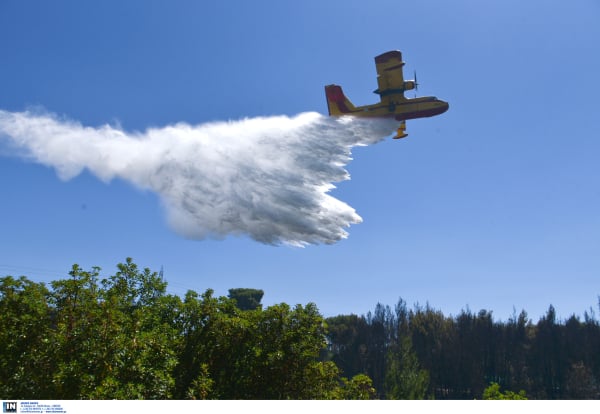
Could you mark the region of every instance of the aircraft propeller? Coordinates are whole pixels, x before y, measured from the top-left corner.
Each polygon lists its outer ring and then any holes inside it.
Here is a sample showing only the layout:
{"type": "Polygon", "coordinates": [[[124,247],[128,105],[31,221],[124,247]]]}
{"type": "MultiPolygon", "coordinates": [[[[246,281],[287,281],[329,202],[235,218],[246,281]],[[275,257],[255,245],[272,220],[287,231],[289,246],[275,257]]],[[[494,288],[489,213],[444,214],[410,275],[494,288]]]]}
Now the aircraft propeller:
{"type": "Polygon", "coordinates": [[[418,85],[416,70],[414,70],[414,79],[415,93],[415,98],[416,96],[416,92],[418,91],[418,87],[419,83],[418,85]]]}

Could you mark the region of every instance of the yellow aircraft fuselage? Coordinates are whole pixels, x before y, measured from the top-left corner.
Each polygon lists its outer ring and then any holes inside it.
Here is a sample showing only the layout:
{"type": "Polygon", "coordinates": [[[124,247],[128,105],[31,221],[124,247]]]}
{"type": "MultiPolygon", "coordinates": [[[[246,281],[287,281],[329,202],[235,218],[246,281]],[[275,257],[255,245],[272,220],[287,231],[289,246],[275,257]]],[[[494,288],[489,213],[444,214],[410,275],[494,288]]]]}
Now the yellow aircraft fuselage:
{"type": "Polygon", "coordinates": [[[449,107],[448,103],[432,96],[415,98],[404,98],[404,91],[417,88],[416,79],[407,81],[403,79],[402,71],[403,63],[400,51],[391,51],[375,57],[379,88],[374,92],[380,95],[380,102],[375,104],[355,107],[344,94],[340,85],[331,84],[325,87],[329,113],[330,116],[341,116],[346,115],[363,117],[392,118],[402,122],[395,138],[402,138],[408,135],[405,132],[406,126],[405,121],[411,119],[430,117],[446,112],[449,107]]]}
{"type": "Polygon", "coordinates": [[[329,116],[335,116],[348,115],[366,117],[394,118],[399,121],[433,116],[438,115],[447,111],[449,107],[448,103],[433,97],[405,98],[385,104],[380,103],[355,107],[345,96],[340,86],[336,85],[329,85],[325,87],[329,105],[329,116]]]}

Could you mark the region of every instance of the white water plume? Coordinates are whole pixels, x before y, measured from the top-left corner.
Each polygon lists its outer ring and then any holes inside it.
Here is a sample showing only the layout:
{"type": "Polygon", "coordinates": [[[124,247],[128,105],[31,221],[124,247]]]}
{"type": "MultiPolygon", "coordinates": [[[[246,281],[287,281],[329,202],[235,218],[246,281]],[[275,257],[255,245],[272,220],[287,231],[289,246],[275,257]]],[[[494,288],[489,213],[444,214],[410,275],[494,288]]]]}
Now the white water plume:
{"type": "Polygon", "coordinates": [[[169,223],[176,232],[191,239],[232,235],[247,235],[262,243],[304,246],[308,244],[333,243],[347,237],[347,227],[363,221],[353,208],[329,194],[335,183],[350,179],[345,167],[351,159],[352,146],[366,145],[380,141],[393,131],[395,124],[389,121],[348,118],[331,118],[315,113],[304,113],[293,117],[279,116],[192,125],[181,123],[160,128],[151,128],[143,132],[128,132],[115,126],[88,127],[53,115],[28,112],[10,112],[0,110],[0,143],[5,143],[14,153],[55,169],[61,179],[68,180],[86,169],[105,182],[117,177],[158,194],[166,207],[169,223]]]}

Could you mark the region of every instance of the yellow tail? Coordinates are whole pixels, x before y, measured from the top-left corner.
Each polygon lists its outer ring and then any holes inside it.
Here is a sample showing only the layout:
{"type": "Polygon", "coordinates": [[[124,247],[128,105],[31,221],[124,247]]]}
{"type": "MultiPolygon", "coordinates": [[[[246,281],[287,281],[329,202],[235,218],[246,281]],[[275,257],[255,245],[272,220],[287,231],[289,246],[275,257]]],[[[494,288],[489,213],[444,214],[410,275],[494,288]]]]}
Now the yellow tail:
{"type": "Polygon", "coordinates": [[[330,116],[337,116],[351,113],[356,111],[356,108],[346,97],[343,92],[341,86],[332,84],[325,86],[325,91],[327,99],[328,109],[330,116]]]}

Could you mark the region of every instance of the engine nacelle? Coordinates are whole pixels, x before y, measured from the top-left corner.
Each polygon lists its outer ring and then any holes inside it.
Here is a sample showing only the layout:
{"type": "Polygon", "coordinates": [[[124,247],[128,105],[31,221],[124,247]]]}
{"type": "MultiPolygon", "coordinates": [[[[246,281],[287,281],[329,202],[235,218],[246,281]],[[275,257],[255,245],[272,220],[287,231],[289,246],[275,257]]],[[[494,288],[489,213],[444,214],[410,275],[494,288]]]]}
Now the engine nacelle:
{"type": "Polygon", "coordinates": [[[377,89],[373,92],[381,96],[381,97],[398,94],[402,93],[408,90],[413,90],[413,89],[417,90],[418,84],[416,78],[416,73],[414,80],[408,80],[403,82],[400,88],[390,88],[388,84],[387,80],[381,81],[381,76],[378,76],[378,82],[380,86],[384,90],[377,89]]]}
{"type": "Polygon", "coordinates": [[[406,92],[406,90],[410,90],[415,89],[416,85],[416,82],[412,80],[407,80],[409,81],[405,81],[403,85],[403,88],[406,92]]]}

